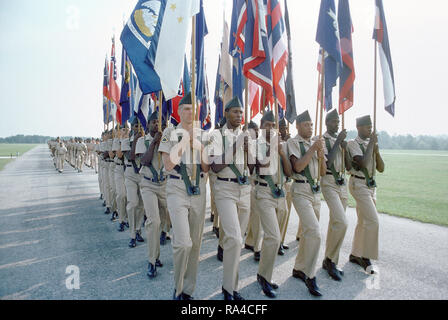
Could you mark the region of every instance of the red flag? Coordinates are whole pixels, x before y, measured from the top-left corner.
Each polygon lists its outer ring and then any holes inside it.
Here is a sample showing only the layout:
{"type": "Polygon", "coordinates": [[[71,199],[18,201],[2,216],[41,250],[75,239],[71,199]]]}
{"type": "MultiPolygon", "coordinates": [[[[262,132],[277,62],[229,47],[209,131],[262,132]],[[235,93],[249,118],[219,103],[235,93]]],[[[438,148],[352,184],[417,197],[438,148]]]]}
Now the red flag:
{"type": "Polygon", "coordinates": [[[117,78],[116,64],[115,51],[115,39],[113,36],[112,41],[111,59],[110,66],[110,75],[109,80],[110,78],[109,89],[109,98],[111,101],[112,110],[115,110],[116,112],[115,116],[118,123],[122,124],[121,121],[121,115],[120,94],[120,90],[116,82],[117,78]]]}

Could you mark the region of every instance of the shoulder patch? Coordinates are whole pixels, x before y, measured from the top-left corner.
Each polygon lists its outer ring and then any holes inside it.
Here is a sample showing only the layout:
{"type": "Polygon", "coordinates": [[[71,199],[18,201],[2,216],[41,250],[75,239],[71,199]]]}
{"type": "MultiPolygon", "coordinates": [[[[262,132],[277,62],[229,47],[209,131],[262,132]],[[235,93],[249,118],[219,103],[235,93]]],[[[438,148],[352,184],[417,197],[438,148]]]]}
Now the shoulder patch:
{"type": "Polygon", "coordinates": [[[167,136],[166,135],[162,137],[161,142],[164,143],[165,143],[169,141],[167,136]]]}

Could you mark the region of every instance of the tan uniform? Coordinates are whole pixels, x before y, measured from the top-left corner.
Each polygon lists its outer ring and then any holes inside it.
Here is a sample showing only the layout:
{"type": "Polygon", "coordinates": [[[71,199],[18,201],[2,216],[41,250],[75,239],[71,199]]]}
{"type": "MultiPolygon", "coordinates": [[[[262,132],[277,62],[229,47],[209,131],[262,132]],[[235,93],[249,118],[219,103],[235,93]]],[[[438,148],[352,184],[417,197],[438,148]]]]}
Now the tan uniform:
{"type": "MultiPolygon", "coordinates": [[[[350,171],[351,175],[349,182],[349,188],[350,192],[356,201],[356,208],[358,219],[353,240],[352,254],[355,256],[376,260],[378,259],[379,228],[378,215],[376,207],[376,187],[367,187],[362,171],[356,171],[353,167],[350,171]]],[[[347,146],[350,158],[364,155],[359,144],[363,145],[365,152],[370,139],[363,140],[358,136],[356,139],[349,141],[347,146]]],[[[367,159],[367,169],[370,177],[375,176],[376,168],[376,164],[373,158],[367,159]]]]}
{"type": "MultiPolygon", "coordinates": [[[[199,185],[201,194],[188,196],[185,185],[179,173],[173,169],[167,172],[168,178],[166,189],[168,210],[172,225],[172,240],[174,272],[174,277],[176,296],[184,293],[191,296],[195,288],[198,269],[206,206],[206,180],[207,174],[201,173],[199,185]]],[[[163,133],[161,142],[159,148],[159,152],[169,153],[178,142],[177,138],[171,134],[175,132],[175,128],[166,128],[163,133]]],[[[186,164],[187,176],[191,176],[193,169],[193,164],[186,164]]],[[[183,153],[182,158],[182,162],[186,163],[187,159],[186,155],[188,151],[183,153]]],[[[190,149],[189,163],[191,163],[192,153],[190,149]]],[[[182,123],[177,128],[182,130],[182,123]]],[[[196,185],[196,178],[191,182],[196,185]]],[[[196,158],[199,159],[199,152],[196,158]]]]}
{"type": "Polygon", "coordinates": [[[67,153],[67,149],[63,143],[62,146],[58,146],[56,150],[57,158],[57,169],[61,171],[63,171],[64,166],[65,154],[67,153]]]}
{"type": "Polygon", "coordinates": [[[252,187],[251,192],[250,203],[251,201],[249,220],[247,230],[247,235],[245,240],[245,244],[254,247],[254,252],[260,252],[261,248],[261,245],[263,237],[263,231],[261,227],[260,217],[258,209],[254,204],[256,200],[254,185],[254,181],[255,177],[251,175],[250,179],[252,187]]]}
{"type": "Polygon", "coordinates": [[[102,153],[98,156],[98,171],[99,169],[98,176],[98,180],[100,188],[100,192],[103,196],[104,201],[106,201],[106,196],[104,186],[104,172],[105,162],[103,158],[102,152],[104,152],[104,143],[102,140],[97,146],[97,150],[102,153]]]}
{"type": "MultiPolygon", "coordinates": [[[[110,165],[109,165],[112,160],[108,158],[107,157],[104,161],[103,178],[103,189],[105,196],[106,205],[110,210],[112,207],[113,199],[110,190],[110,182],[111,184],[109,170],[110,165]]],[[[109,143],[110,139],[103,142],[103,148],[104,152],[108,152],[109,148],[109,143]]]]}
{"type": "MultiPolygon", "coordinates": [[[[149,262],[154,265],[159,258],[160,254],[160,243],[161,225],[165,225],[169,222],[166,197],[166,178],[163,173],[161,157],[157,148],[154,151],[151,164],[157,173],[157,177],[155,177],[149,167],[143,165],[140,170],[141,180],[140,189],[147,219],[145,223],[145,229],[148,241],[148,252],[149,262]]],[[[149,134],[144,137],[139,138],[136,148],[136,155],[143,156],[147,151],[154,138],[149,134]]]]}
{"type": "MultiPolygon", "coordinates": [[[[271,152],[271,158],[269,162],[269,167],[259,169],[263,171],[260,171],[255,180],[255,186],[253,190],[254,200],[251,205],[255,205],[255,211],[258,212],[259,218],[263,231],[263,239],[258,274],[265,278],[269,282],[271,282],[274,265],[277,254],[281,241],[281,233],[278,221],[278,216],[285,217],[287,210],[286,197],[275,198],[266,180],[261,178],[260,175],[270,175],[273,183],[279,186],[284,186],[286,179],[283,173],[278,174],[278,162],[280,158],[277,151],[272,149],[271,152]]],[[[264,136],[260,136],[257,141],[257,157],[262,164],[266,157],[267,143],[264,136]]],[[[286,155],[286,143],[280,145],[286,155]]]]}
{"type": "MultiPolygon", "coordinates": [[[[221,223],[221,227],[224,232],[222,243],[224,251],[223,258],[223,288],[230,294],[238,290],[238,273],[240,257],[244,234],[246,232],[250,213],[250,203],[251,185],[239,185],[237,182],[229,180],[238,178],[228,165],[217,174],[217,179],[214,184],[215,192],[215,201],[221,223]],[[227,181],[220,180],[227,179],[227,181]]],[[[237,137],[242,133],[242,129],[230,130],[227,124],[221,129],[213,132],[219,137],[214,139],[209,155],[221,156],[223,152],[224,148],[222,139],[220,135],[220,130],[225,138],[225,149],[229,148],[235,142],[237,137]]],[[[244,174],[244,153],[242,147],[237,150],[234,158],[236,167],[243,176],[244,174]]]]}
{"type": "MultiPolygon", "coordinates": [[[[295,262],[294,269],[304,272],[307,277],[314,278],[316,271],[316,264],[319,253],[321,238],[319,222],[321,202],[320,197],[320,193],[313,193],[306,177],[293,171],[293,177],[294,181],[291,189],[292,195],[292,202],[299,216],[302,228],[302,232],[300,235],[300,244],[298,253],[295,262]]],[[[288,159],[292,154],[298,159],[302,158],[300,147],[300,142],[303,143],[306,153],[313,143],[304,139],[298,134],[294,138],[290,138],[287,142],[288,150],[288,159]]],[[[316,181],[318,177],[318,161],[317,152],[315,152],[308,166],[310,170],[311,177],[316,181]]]]}
{"type": "MultiPolygon", "coordinates": [[[[114,180],[116,195],[116,203],[119,221],[119,223],[125,222],[127,218],[126,207],[127,202],[125,182],[124,173],[125,166],[124,165],[124,161],[116,155],[114,159],[114,180]]],[[[115,138],[113,142],[112,151],[121,151],[121,143],[120,139],[115,138]]]]}
{"type": "MultiPolygon", "coordinates": [[[[321,180],[322,193],[329,208],[330,217],[328,227],[326,245],[325,257],[329,258],[333,263],[338,264],[339,254],[346,232],[348,224],[345,213],[348,201],[347,187],[346,182],[342,185],[337,184],[334,177],[331,172],[330,168],[327,168],[327,173],[321,180]]],[[[344,172],[344,168],[342,158],[342,149],[339,147],[333,164],[336,172],[340,173],[344,172]]],[[[323,136],[325,140],[329,142],[332,149],[337,138],[330,135],[329,133],[325,133],[323,136]]],[[[325,142],[324,147],[324,152],[328,158],[329,151],[327,148],[327,143],[325,142]]]]}
{"type": "MultiPolygon", "coordinates": [[[[110,210],[114,213],[117,209],[116,193],[115,174],[115,164],[114,159],[109,159],[108,164],[109,170],[108,168],[109,180],[109,194],[111,205],[110,210]]],[[[115,139],[109,139],[107,145],[107,151],[113,151],[113,146],[115,139]]]]}
{"type": "MultiPolygon", "coordinates": [[[[144,212],[143,202],[140,190],[141,177],[139,173],[139,162],[137,159],[136,162],[137,168],[135,169],[132,164],[132,162],[128,160],[125,155],[125,163],[126,167],[125,174],[125,181],[127,200],[127,204],[126,209],[128,217],[129,223],[129,229],[132,240],[136,238],[136,233],[141,233],[141,227],[143,222],[144,212]]],[[[131,137],[131,139],[127,138],[121,140],[121,149],[124,153],[131,150],[131,144],[135,137],[131,137]]]]}
{"type": "Polygon", "coordinates": [[[287,204],[287,212],[283,215],[282,216],[279,212],[278,215],[279,223],[281,234],[282,243],[283,243],[286,235],[292,204],[292,192],[291,192],[293,181],[291,180],[285,183],[286,202],[287,204]]]}

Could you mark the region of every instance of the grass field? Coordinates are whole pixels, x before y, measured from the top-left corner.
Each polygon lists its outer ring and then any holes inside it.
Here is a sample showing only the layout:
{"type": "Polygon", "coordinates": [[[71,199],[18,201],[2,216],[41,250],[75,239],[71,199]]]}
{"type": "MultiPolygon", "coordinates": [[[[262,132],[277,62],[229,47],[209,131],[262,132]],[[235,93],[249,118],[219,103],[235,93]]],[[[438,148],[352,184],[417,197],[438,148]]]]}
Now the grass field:
{"type": "MultiPolygon", "coordinates": [[[[448,151],[387,150],[383,150],[382,153],[385,164],[385,172],[377,175],[377,205],[378,211],[393,215],[405,217],[424,222],[433,223],[448,226],[448,151]]],[[[351,207],[355,205],[354,199],[350,197],[349,203],[351,207]]]]}
{"type": "MultiPolygon", "coordinates": [[[[23,154],[38,145],[36,144],[0,144],[0,157],[4,157],[12,155],[15,156],[17,155],[17,152],[19,152],[19,156],[23,154]]],[[[15,159],[0,159],[0,170],[2,170],[5,165],[10,162],[14,160],[15,159]]]]}

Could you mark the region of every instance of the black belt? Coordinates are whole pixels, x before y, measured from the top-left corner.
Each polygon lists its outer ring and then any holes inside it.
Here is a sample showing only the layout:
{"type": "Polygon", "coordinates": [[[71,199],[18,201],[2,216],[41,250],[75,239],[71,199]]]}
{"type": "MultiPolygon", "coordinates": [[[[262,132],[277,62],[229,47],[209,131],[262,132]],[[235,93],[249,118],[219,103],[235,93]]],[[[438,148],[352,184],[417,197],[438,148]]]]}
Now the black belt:
{"type": "MultiPolygon", "coordinates": [[[[149,178],[145,176],[143,176],[144,178],[145,179],[152,182],[157,183],[159,183],[165,181],[165,178],[162,179],[158,181],[153,178],[149,178]]],[[[173,177],[175,177],[174,175],[173,177]]],[[[176,178],[178,178],[177,176],[176,178]]]]}
{"type": "Polygon", "coordinates": [[[132,167],[132,165],[127,165],[127,164],[124,166],[128,167],[132,167]]]}
{"type": "Polygon", "coordinates": [[[326,171],[327,176],[328,175],[332,175],[332,172],[328,171],[326,171]]]}
{"type": "Polygon", "coordinates": [[[116,166],[123,166],[123,164],[119,164],[115,163],[116,166]]]}
{"type": "MultiPolygon", "coordinates": [[[[179,177],[174,175],[170,175],[168,176],[170,179],[183,180],[182,177],[179,177]]],[[[201,173],[200,176],[202,178],[204,178],[204,173],[201,173]]]]}
{"type": "Polygon", "coordinates": [[[355,175],[352,174],[351,176],[362,180],[365,180],[365,177],[362,177],[355,175]]]}
{"type": "Polygon", "coordinates": [[[308,183],[308,181],[306,180],[301,180],[293,179],[295,183],[308,183]]]}
{"type": "Polygon", "coordinates": [[[238,180],[239,179],[233,178],[225,178],[217,177],[218,180],[230,182],[239,183],[238,180]]]}
{"type": "Polygon", "coordinates": [[[256,185],[259,185],[264,187],[268,187],[268,184],[267,183],[263,183],[258,181],[254,181],[255,186],[256,185]]]}
{"type": "Polygon", "coordinates": [[[115,162],[112,160],[105,160],[103,161],[110,162],[115,162]]]}

